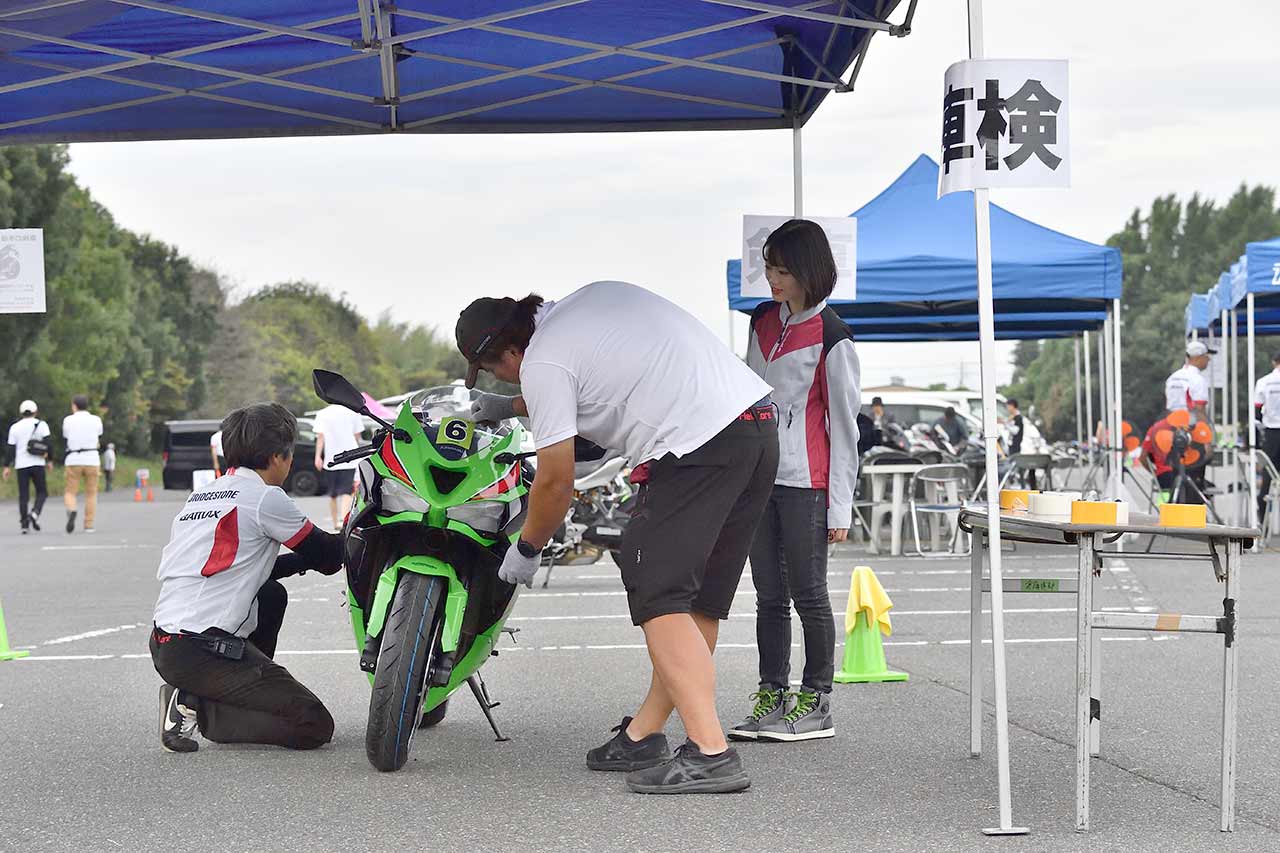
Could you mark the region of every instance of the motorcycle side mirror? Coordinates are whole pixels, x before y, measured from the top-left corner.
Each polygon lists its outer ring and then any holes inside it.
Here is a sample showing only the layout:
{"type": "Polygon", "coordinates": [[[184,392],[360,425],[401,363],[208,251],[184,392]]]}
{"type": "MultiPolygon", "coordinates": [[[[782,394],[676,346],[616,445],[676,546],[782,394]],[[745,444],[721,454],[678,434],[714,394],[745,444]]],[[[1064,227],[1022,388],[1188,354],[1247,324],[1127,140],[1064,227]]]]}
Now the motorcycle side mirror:
{"type": "Polygon", "coordinates": [[[314,389],[318,397],[328,403],[340,405],[362,414],[368,414],[367,407],[361,392],[344,377],[338,373],[316,368],[313,372],[313,381],[314,389]]]}

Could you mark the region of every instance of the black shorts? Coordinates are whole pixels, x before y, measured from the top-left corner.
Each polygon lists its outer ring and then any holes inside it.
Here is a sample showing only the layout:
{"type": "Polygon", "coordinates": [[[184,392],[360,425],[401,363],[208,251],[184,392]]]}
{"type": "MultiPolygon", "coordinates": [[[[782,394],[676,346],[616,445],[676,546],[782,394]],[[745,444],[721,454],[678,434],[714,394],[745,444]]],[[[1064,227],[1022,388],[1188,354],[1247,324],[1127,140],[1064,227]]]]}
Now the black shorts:
{"type": "Polygon", "coordinates": [[[648,481],[641,486],[622,544],[621,570],[633,624],[640,625],[658,616],[696,611],[718,619],[727,619],[754,535],[774,484],[778,463],[777,423],[771,408],[765,419],[736,420],[705,444],[682,458],[667,456],[651,463],[648,481]]]}
{"type": "Polygon", "coordinates": [[[326,482],[328,494],[331,498],[336,498],[353,492],[355,469],[326,470],[326,482]]]}

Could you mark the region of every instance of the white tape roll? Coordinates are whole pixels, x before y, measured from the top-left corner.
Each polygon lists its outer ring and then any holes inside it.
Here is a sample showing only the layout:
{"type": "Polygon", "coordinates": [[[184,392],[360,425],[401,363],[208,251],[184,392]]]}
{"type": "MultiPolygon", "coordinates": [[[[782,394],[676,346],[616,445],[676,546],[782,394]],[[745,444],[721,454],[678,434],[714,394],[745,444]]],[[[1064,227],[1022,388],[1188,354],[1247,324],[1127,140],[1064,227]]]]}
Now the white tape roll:
{"type": "Polygon", "coordinates": [[[1081,499],[1081,492],[1047,492],[1043,493],[1030,495],[1029,511],[1031,515],[1054,520],[1070,520],[1072,503],[1081,499]]]}

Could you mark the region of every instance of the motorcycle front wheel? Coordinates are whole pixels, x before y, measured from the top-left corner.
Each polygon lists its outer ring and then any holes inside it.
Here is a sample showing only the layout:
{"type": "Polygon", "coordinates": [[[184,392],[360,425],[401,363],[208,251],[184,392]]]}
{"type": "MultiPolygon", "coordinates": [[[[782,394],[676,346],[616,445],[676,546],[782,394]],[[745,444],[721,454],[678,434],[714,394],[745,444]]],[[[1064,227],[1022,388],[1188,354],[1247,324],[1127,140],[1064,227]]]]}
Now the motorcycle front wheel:
{"type": "Polygon", "coordinates": [[[427,674],[443,623],[443,603],[448,584],[444,578],[405,571],[401,573],[384,630],[374,680],[366,736],[366,750],[369,762],[383,772],[399,770],[406,763],[425,694],[427,674]]]}

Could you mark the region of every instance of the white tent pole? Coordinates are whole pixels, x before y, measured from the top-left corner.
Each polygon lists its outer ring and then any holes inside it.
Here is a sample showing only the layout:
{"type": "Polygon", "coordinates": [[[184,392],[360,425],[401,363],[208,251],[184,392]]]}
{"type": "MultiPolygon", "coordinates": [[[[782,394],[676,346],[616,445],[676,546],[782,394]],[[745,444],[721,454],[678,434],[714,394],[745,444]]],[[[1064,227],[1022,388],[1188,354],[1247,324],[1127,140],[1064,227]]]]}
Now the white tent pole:
{"type": "MultiPolygon", "coordinates": [[[[999,493],[998,486],[995,351],[993,279],[988,188],[974,189],[976,256],[980,337],[980,364],[985,456],[992,637],[999,808],[1000,827],[982,830],[987,835],[1025,834],[1030,830],[1013,826],[1010,783],[1007,691],[1004,636],[999,493]]],[[[980,59],[984,57],[982,0],[968,0],[970,59],[980,59]]]]}
{"type": "Polygon", "coordinates": [[[1076,429],[1077,443],[1083,446],[1082,401],[1081,386],[1080,339],[1076,338],[1073,343],[1074,383],[1076,429]]]}
{"type": "MultiPolygon", "coordinates": [[[[1229,413],[1229,369],[1224,366],[1223,371],[1224,382],[1221,391],[1221,411],[1219,419],[1220,427],[1217,431],[1219,439],[1225,440],[1227,430],[1229,413]]],[[[1227,351],[1228,325],[1227,315],[1224,310],[1220,315],[1220,332],[1221,336],[1219,348],[1219,356],[1225,361],[1229,363],[1229,355],[1227,351]]],[[[1225,467],[1227,462],[1225,449],[1222,463],[1225,477],[1225,467]]]]}
{"type": "Polygon", "coordinates": [[[793,121],[793,179],[794,215],[797,219],[803,216],[803,164],[802,131],[799,118],[797,115],[793,121]]]}
{"type": "MultiPolygon", "coordinates": [[[[1228,313],[1230,332],[1228,347],[1230,398],[1229,431],[1231,438],[1228,454],[1229,475],[1233,483],[1238,472],[1239,417],[1238,412],[1238,325],[1236,312],[1233,307],[1228,313]]],[[[1239,524],[1239,499],[1240,491],[1237,487],[1232,493],[1230,517],[1232,524],[1239,524]]]]}
{"type": "Polygon", "coordinates": [[[1102,423],[1104,438],[1103,445],[1100,449],[1100,458],[1105,461],[1106,478],[1100,491],[1104,493],[1110,488],[1111,469],[1113,458],[1110,449],[1112,440],[1111,429],[1112,400],[1111,391],[1111,377],[1109,357],[1111,326],[1110,308],[1108,307],[1103,329],[1098,342],[1098,365],[1100,380],[1101,409],[1098,420],[1102,423]]]}
{"type": "Polygon", "coordinates": [[[1091,344],[1089,331],[1085,331],[1083,335],[1083,362],[1085,410],[1085,434],[1086,446],[1092,448],[1095,425],[1093,418],[1092,380],[1091,355],[1091,344]]]}
{"type": "Polygon", "coordinates": [[[1252,395],[1256,383],[1254,293],[1248,293],[1246,298],[1247,304],[1247,381],[1246,390],[1247,398],[1245,426],[1247,437],[1249,492],[1250,503],[1246,514],[1250,527],[1258,527],[1257,504],[1257,481],[1256,460],[1254,454],[1255,419],[1252,395]]]}
{"type": "Polygon", "coordinates": [[[1112,322],[1114,333],[1113,359],[1114,367],[1114,417],[1115,429],[1113,433],[1113,444],[1116,448],[1115,454],[1116,464],[1114,475],[1113,497],[1119,500],[1122,496],[1122,476],[1124,468],[1123,402],[1121,330],[1123,326],[1121,301],[1117,297],[1113,302],[1113,318],[1112,322]]]}

